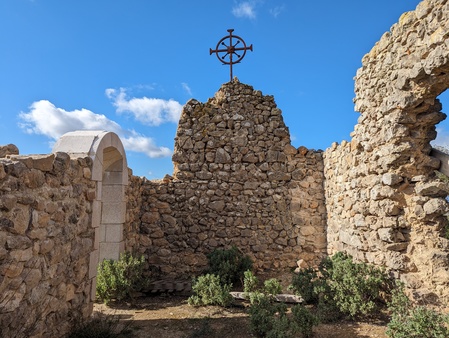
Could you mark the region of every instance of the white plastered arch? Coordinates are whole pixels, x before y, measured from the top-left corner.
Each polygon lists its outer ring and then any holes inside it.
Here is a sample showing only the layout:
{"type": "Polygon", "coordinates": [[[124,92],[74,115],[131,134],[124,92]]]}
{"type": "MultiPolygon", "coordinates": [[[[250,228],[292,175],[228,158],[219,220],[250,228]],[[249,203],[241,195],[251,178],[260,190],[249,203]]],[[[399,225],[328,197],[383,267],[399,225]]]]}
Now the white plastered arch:
{"type": "Polygon", "coordinates": [[[99,263],[104,259],[118,259],[124,248],[123,226],[125,221],[126,209],[125,189],[128,184],[128,170],[125,151],[121,140],[115,133],[95,130],[77,131],[66,133],[58,140],[53,148],[52,153],[63,152],[69,154],[71,158],[90,157],[93,162],[91,179],[96,182],[96,196],[92,206],[91,226],[95,229],[94,247],[90,255],[89,276],[92,282],[91,300],[94,300],[95,296],[97,268],[99,263]]]}

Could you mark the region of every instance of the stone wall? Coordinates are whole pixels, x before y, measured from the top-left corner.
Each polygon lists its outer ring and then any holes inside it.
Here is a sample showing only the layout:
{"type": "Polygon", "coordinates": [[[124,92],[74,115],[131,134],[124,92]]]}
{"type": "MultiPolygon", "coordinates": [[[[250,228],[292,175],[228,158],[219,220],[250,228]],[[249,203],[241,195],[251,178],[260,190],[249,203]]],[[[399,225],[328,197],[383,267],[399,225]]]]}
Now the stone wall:
{"type": "Polygon", "coordinates": [[[292,147],[288,130],[272,96],[267,96],[236,79],[226,84],[205,104],[192,99],[184,107],[177,132],[173,157],[175,167],[174,174],[156,182],[133,176],[127,169],[126,155],[117,135],[101,131],[87,131],[67,134],[56,144],[70,153],[56,151],[51,155],[19,156],[15,145],[0,147],[0,335],[8,336],[21,330],[29,337],[60,336],[67,331],[72,316],[88,316],[91,311],[97,264],[103,258],[117,258],[121,250],[140,252],[147,257],[149,266],[163,278],[190,278],[206,268],[206,255],[214,249],[235,246],[252,257],[258,271],[282,273],[294,268],[314,265],[326,254],[344,250],[359,260],[386,267],[413,289],[416,299],[447,301],[449,294],[449,240],[445,238],[448,186],[437,178],[435,170],[440,168],[440,160],[431,153],[430,143],[436,136],[435,125],[446,117],[437,98],[449,85],[449,1],[425,0],[412,12],[404,14],[363,59],[363,66],[357,73],[355,107],[361,114],[350,141],[334,144],[324,152],[292,147]]]}
{"type": "Polygon", "coordinates": [[[175,165],[174,176],[157,182],[146,182],[143,188],[143,212],[141,220],[141,251],[149,255],[150,263],[159,267],[164,275],[189,277],[201,271],[206,265],[206,254],[217,248],[227,248],[234,245],[253,258],[256,267],[260,270],[286,270],[296,267],[298,259],[302,265],[315,264],[326,252],[325,224],[326,218],[324,201],[322,153],[302,148],[296,149],[291,145],[289,132],[272,96],[266,96],[235,79],[221,87],[214,97],[204,104],[194,100],[189,101],[184,107],[177,130],[173,160],[175,165]]]}
{"type": "MultiPolygon", "coordinates": [[[[65,153],[28,156],[11,155],[7,158],[0,159],[0,337],[58,337],[63,335],[70,326],[68,318],[91,315],[91,280],[89,276],[89,261],[94,241],[94,230],[91,226],[92,203],[96,195],[95,184],[91,179],[91,161],[90,157],[73,160],[65,153]]],[[[8,151],[1,153],[6,147],[0,147],[0,154],[5,155],[8,151]]]]}
{"type": "Polygon", "coordinates": [[[325,152],[325,166],[329,253],[347,251],[359,259],[388,267],[397,273],[407,285],[414,289],[416,298],[432,299],[437,296],[444,300],[449,294],[449,241],[442,237],[448,222],[444,215],[448,210],[445,198],[449,191],[448,187],[436,178],[435,171],[440,165],[440,161],[431,155],[430,143],[436,136],[435,125],[446,117],[437,96],[449,86],[449,53],[447,37],[449,33],[449,5],[447,1],[431,0],[421,2],[415,11],[402,14],[398,23],[391,28],[364,58],[355,78],[355,108],[361,115],[352,135],[351,142],[333,146],[325,152]]]}

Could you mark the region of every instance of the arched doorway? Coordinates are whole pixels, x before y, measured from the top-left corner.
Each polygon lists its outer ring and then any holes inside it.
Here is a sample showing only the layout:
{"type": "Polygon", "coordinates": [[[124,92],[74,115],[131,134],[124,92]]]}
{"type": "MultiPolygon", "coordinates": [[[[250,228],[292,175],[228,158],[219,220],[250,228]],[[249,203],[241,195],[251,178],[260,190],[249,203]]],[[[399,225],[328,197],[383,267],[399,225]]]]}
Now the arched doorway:
{"type": "Polygon", "coordinates": [[[90,157],[92,161],[91,179],[96,183],[96,197],[92,204],[91,225],[95,231],[94,246],[90,254],[89,275],[91,282],[91,300],[95,300],[97,269],[99,262],[105,259],[118,259],[120,254],[124,251],[123,225],[125,221],[126,211],[125,189],[128,184],[128,176],[126,155],[121,141],[115,133],[104,131],[92,131],[75,131],[64,134],[55,145],[52,152],[66,152],[71,158],[90,157]]]}

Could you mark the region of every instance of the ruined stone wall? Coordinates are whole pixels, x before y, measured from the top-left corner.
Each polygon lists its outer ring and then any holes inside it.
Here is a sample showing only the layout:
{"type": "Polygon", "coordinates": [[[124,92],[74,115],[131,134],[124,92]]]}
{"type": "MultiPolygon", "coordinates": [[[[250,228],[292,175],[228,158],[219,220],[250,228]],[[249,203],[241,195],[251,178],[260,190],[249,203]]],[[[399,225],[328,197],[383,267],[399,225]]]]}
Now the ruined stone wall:
{"type": "Polygon", "coordinates": [[[146,182],[143,188],[143,208],[141,230],[141,251],[148,255],[151,263],[159,267],[164,275],[187,277],[204,269],[206,262],[206,254],[217,248],[228,248],[233,244],[253,258],[258,270],[287,270],[297,266],[297,261],[303,265],[316,263],[326,251],[325,223],[326,219],[324,202],[322,153],[291,146],[289,132],[272,96],[266,96],[235,79],[221,87],[214,97],[204,104],[194,100],[189,101],[184,107],[177,131],[173,159],[175,166],[174,177],[157,182],[146,182]]]}
{"type": "MultiPolygon", "coordinates": [[[[60,337],[69,330],[70,319],[79,316],[88,316],[91,312],[91,280],[89,276],[89,260],[94,241],[94,230],[91,226],[90,216],[96,193],[95,184],[91,179],[91,158],[72,160],[64,152],[50,155],[19,156],[15,155],[0,159],[0,337],[60,337]]],[[[0,147],[1,155],[5,147],[0,147]]]]}
{"type": "Polygon", "coordinates": [[[446,117],[437,96],[449,86],[449,5],[447,1],[430,0],[421,2],[415,11],[403,14],[397,24],[392,27],[363,59],[363,64],[357,73],[355,87],[355,108],[361,115],[353,133],[351,142],[332,146],[325,154],[326,197],[327,201],[329,253],[347,251],[359,259],[387,267],[398,273],[406,284],[415,289],[416,298],[434,298],[439,295],[442,300],[449,295],[449,241],[442,236],[448,223],[445,214],[448,210],[445,198],[449,190],[446,185],[436,180],[435,169],[439,169],[440,161],[430,155],[431,149],[430,143],[436,136],[435,125],[446,117]]]}
{"type": "Polygon", "coordinates": [[[142,188],[143,184],[146,180],[145,178],[134,176],[132,174],[132,170],[128,168],[128,184],[125,191],[126,201],[126,212],[123,233],[125,244],[125,251],[128,252],[135,253],[139,252],[140,240],[140,232],[142,201],[142,188]]]}

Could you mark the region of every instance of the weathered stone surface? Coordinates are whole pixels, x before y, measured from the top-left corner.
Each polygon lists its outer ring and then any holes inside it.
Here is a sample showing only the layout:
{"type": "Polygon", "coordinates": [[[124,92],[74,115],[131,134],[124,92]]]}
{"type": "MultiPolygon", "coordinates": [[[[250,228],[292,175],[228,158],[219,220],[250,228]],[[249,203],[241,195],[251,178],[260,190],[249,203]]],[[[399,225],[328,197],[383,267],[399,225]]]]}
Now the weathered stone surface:
{"type": "MultiPolygon", "coordinates": [[[[446,3],[435,0],[423,0],[416,10],[402,16],[363,59],[355,78],[355,109],[361,113],[349,142],[334,143],[325,153],[291,145],[289,131],[273,98],[235,80],[226,84],[205,104],[191,99],[184,107],[178,126],[173,156],[174,174],[156,182],[130,176],[125,198],[116,204],[126,211],[124,229],[113,224],[107,226],[123,237],[126,249],[144,254],[147,262],[166,277],[190,276],[201,272],[207,264],[206,255],[214,249],[235,245],[254,260],[256,270],[282,271],[316,265],[324,255],[344,250],[358,260],[386,267],[414,290],[413,294],[425,300],[448,300],[449,241],[441,237],[448,208],[445,198],[449,189],[435,177],[434,170],[445,164],[431,152],[430,142],[436,137],[435,125],[446,117],[437,96],[449,86],[448,12],[446,3]]],[[[102,205],[112,213],[116,210],[100,199],[110,196],[96,182],[103,173],[93,167],[89,156],[72,160],[69,154],[61,152],[40,156],[19,156],[16,146],[0,146],[0,276],[2,280],[0,301],[2,333],[7,336],[23,324],[11,316],[19,312],[32,322],[43,302],[62,318],[68,313],[90,313],[92,265],[99,250],[95,236],[103,238],[111,234],[97,224],[102,205]]],[[[61,323],[44,312],[45,324],[39,326],[42,336],[64,336],[50,331],[61,323]]],[[[114,253],[124,247],[115,242],[114,253]]],[[[115,171],[105,176],[115,177],[115,171]]]]}
{"type": "Polygon", "coordinates": [[[415,185],[415,190],[417,194],[424,196],[442,197],[446,197],[449,193],[449,187],[447,183],[445,183],[437,181],[432,181],[434,182],[428,182],[424,183],[420,182],[415,185]]]}
{"type": "Polygon", "coordinates": [[[9,145],[1,146],[0,147],[0,158],[3,158],[7,156],[8,155],[18,155],[19,153],[19,149],[13,144],[7,144],[9,145]]]}
{"type": "Polygon", "coordinates": [[[382,176],[382,180],[383,184],[388,185],[390,186],[395,185],[403,181],[403,178],[400,176],[396,174],[392,173],[387,173],[382,176]]]}
{"type": "Polygon", "coordinates": [[[157,265],[170,275],[181,275],[201,270],[203,266],[186,266],[184,261],[175,259],[182,252],[192,259],[197,256],[200,261],[213,248],[230,247],[230,242],[254,257],[256,268],[289,268],[294,266],[301,251],[310,265],[316,264],[325,253],[326,241],[324,236],[325,220],[323,161],[321,153],[308,150],[299,151],[290,144],[289,132],[283,121],[281,112],[276,106],[272,97],[263,95],[249,86],[235,80],[222,86],[213,99],[204,104],[192,99],[185,106],[179,122],[173,158],[175,168],[174,180],[163,182],[146,182],[144,186],[140,228],[143,236],[148,236],[154,240],[139,239],[140,243],[145,243],[146,251],[156,252],[169,242],[170,254],[157,258],[157,265]],[[290,203],[293,196],[302,200],[301,207],[296,207],[290,203]],[[162,232],[168,237],[165,243],[157,238],[162,232]],[[161,221],[163,215],[171,216],[169,224],[161,221]],[[241,109],[235,111],[236,107],[254,107],[258,111],[241,109]],[[301,248],[300,237],[307,241],[307,248],[301,248]],[[160,207],[161,202],[170,204],[164,212],[160,207]],[[166,264],[176,264],[168,268],[166,264]]]}
{"type": "Polygon", "coordinates": [[[60,336],[65,333],[61,330],[61,318],[46,317],[48,311],[59,313],[62,319],[67,315],[68,311],[89,313],[90,291],[79,290],[66,299],[66,294],[57,290],[66,290],[66,284],[70,281],[89,290],[90,282],[85,272],[89,267],[89,254],[92,249],[94,232],[88,221],[92,200],[87,201],[88,191],[94,191],[95,184],[83,176],[83,165],[62,154],[24,156],[16,159],[17,154],[10,152],[9,159],[0,159],[0,168],[8,168],[0,176],[0,243],[0,279],[4,281],[0,298],[0,313],[17,313],[13,321],[2,315],[0,319],[3,334],[7,336],[17,331],[18,326],[25,326],[37,319],[45,317],[45,325],[36,325],[40,336],[60,336]],[[56,157],[61,165],[52,166],[56,157]],[[46,288],[43,284],[51,282],[52,288],[46,288]],[[16,179],[21,184],[12,184],[16,179]],[[77,236],[85,240],[76,241],[77,236]],[[48,304],[46,308],[41,304],[48,304]]]}
{"type": "Polygon", "coordinates": [[[448,87],[449,79],[447,75],[449,67],[448,28],[449,17],[446,4],[436,0],[425,0],[420,3],[415,11],[404,14],[362,60],[362,66],[357,72],[355,79],[355,110],[361,113],[352,135],[352,140],[348,143],[334,144],[324,153],[326,202],[328,221],[328,252],[344,251],[356,254],[357,259],[372,262],[393,269],[410,287],[432,290],[443,299],[449,299],[449,290],[430,277],[439,267],[437,261],[427,256],[430,247],[439,247],[441,242],[441,228],[445,222],[447,186],[436,178],[434,171],[442,165],[440,158],[434,157],[430,143],[436,136],[435,125],[446,117],[437,96],[448,87]],[[350,240],[355,237],[366,240],[367,247],[360,248],[358,243],[350,240]],[[360,227],[359,213],[366,215],[364,227],[360,227]]]}

